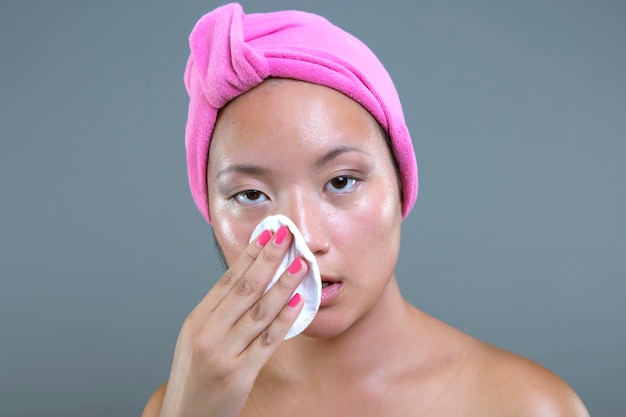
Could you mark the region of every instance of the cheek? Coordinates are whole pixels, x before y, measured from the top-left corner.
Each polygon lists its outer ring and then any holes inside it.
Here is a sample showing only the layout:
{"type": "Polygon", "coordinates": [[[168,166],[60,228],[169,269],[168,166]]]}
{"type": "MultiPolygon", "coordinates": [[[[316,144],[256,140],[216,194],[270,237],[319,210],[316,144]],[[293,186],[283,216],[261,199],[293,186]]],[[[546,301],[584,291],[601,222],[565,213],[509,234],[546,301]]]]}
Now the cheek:
{"type": "Polygon", "coordinates": [[[213,226],[216,238],[221,247],[227,262],[230,266],[243,251],[248,244],[248,241],[253,229],[246,225],[242,225],[241,222],[225,220],[221,218],[213,220],[213,226]]]}
{"type": "Polygon", "coordinates": [[[249,239],[258,222],[256,218],[251,219],[245,218],[239,213],[231,208],[226,203],[215,196],[219,195],[219,191],[210,187],[209,192],[209,210],[215,237],[221,248],[228,264],[232,265],[233,263],[244,250],[248,244],[249,239]]]}
{"type": "Polygon", "coordinates": [[[354,207],[338,216],[328,217],[338,219],[337,223],[333,225],[333,230],[337,231],[335,241],[340,241],[342,246],[350,246],[352,252],[360,255],[374,251],[373,257],[391,255],[398,251],[401,221],[402,223],[400,199],[392,190],[398,188],[381,182],[364,198],[354,203],[354,207]]]}

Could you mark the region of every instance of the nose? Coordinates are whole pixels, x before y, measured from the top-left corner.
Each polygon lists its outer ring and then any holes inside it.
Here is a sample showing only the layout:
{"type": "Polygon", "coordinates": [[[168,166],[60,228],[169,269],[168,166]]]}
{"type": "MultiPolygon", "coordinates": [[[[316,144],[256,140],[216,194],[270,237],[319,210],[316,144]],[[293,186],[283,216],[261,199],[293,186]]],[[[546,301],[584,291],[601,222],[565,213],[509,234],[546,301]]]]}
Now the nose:
{"type": "Polygon", "coordinates": [[[318,203],[302,195],[297,195],[290,199],[289,203],[282,213],[289,217],[299,229],[308,247],[314,255],[320,255],[327,252],[330,247],[329,235],[326,228],[327,222],[324,221],[324,215],[318,203]]]}

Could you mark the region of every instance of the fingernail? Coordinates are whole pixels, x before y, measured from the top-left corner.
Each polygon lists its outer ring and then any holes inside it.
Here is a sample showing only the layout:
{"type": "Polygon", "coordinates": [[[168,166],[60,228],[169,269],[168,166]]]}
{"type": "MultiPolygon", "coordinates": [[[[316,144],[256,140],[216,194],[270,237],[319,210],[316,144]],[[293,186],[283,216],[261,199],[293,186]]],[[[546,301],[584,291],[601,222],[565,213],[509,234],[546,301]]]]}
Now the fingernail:
{"type": "Polygon", "coordinates": [[[291,299],[288,304],[290,308],[291,307],[295,307],[300,303],[301,297],[299,293],[296,293],[291,299]]]}
{"type": "Polygon", "coordinates": [[[258,240],[257,241],[259,245],[264,246],[268,243],[271,237],[271,232],[268,230],[264,230],[258,238],[258,240]]]}
{"type": "Polygon", "coordinates": [[[302,263],[300,260],[300,258],[295,258],[288,269],[289,274],[293,274],[292,275],[296,273],[301,269],[302,263]]]}
{"type": "Polygon", "coordinates": [[[275,235],[275,240],[274,238],[275,243],[279,245],[280,244],[282,243],[287,235],[288,230],[286,226],[281,226],[278,230],[275,235]]]}

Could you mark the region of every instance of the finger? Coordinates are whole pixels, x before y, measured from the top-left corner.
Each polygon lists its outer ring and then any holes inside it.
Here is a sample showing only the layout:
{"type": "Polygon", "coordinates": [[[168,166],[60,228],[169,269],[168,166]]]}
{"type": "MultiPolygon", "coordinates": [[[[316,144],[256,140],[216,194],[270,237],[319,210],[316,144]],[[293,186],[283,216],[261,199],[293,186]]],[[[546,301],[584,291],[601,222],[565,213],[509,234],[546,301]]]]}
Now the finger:
{"type": "Polygon", "coordinates": [[[281,226],[274,235],[270,242],[266,244],[249,267],[237,281],[233,284],[228,292],[219,303],[213,312],[219,316],[224,326],[231,327],[261,297],[274,276],[292,241],[292,236],[286,227],[281,226]]]}
{"type": "Polygon", "coordinates": [[[276,349],[282,342],[304,306],[304,302],[299,294],[295,294],[281,310],[274,321],[259,334],[242,353],[241,358],[247,361],[250,367],[259,371],[265,365],[276,349]]]}
{"type": "Polygon", "coordinates": [[[219,303],[233,287],[259,255],[265,245],[270,241],[272,234],[269,230],[265,230],[245,248],[243,252],[228,269],[221,278],[217,281],[213,287],[200,302],[196,308],[204,313],[205,309],[207,313],[213,311],[219,303]]]}
{"type": "Polygon", "coordinates": [[[272,337],[277,332],[284,330],[285,334],[294,322],[286,322],[278,317],[285,306],[294,300],[292,297],[297,287],[307,273],[308,265],[302,258],[296,258],[289,267],[269,290],[252,306],[245,313],[233,326],[233,348],[237,353],[246,349],[252,340],[261,337],[266,339],[272,337]],[[271,325],[273,330],[269,333],[264,331],[271,325]],[[278,320],[277,324],[272,324],[278,320]]]}

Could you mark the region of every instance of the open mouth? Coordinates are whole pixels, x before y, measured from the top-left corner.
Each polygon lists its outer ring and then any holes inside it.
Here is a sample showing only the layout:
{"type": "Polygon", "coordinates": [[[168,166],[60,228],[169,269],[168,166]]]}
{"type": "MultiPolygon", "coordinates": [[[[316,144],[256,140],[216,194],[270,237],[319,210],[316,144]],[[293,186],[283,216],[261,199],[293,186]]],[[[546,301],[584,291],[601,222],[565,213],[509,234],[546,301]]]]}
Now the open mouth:
{"type": "Polygon", "coordinates": [[[321,302],[320,307],[326,307],[332,304],[337,298],[341,291],[343,286],[342,281],[334,281],[327,279],[322,279],[321,294],[321,302]]]}
{"type": "Polygon", "coordinates": [[[322,289],[338,284],[339,283],[335,281],[323,280],[322,280],[322,289]]]}

